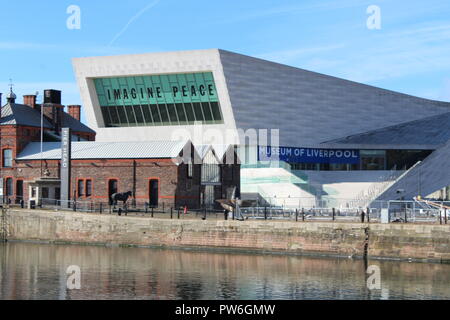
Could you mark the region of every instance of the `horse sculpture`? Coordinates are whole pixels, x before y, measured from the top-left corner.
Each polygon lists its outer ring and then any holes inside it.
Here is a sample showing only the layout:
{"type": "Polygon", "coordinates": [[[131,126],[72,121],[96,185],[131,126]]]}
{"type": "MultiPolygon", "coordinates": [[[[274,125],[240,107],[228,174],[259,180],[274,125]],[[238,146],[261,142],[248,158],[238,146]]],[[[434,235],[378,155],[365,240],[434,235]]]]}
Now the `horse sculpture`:
{"type": "Polygon", "coordinates": [[[122,201],[123,203],[123,205],[125,205],[129,197],[132,196],[132,191],[127,191],[129,192],[119,193],[115,193],[111,195],[111,200],[113,205],[116,206],[118,201],[122,201]]]}

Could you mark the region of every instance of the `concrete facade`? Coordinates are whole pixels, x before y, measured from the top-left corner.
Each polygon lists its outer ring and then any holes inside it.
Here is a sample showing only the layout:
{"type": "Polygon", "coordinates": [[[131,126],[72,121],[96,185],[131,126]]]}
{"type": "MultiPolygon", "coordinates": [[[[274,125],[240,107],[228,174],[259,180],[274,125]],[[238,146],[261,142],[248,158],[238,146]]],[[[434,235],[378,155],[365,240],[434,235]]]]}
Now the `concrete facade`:
{"type": "MultiPolygon", "coordinates": [[[[224,125],[209,125],[204,127],[220,131],[242,129],[280,129],[280,146],[316,146],[323,142],[402,123],[445,113],[450,111],[450,103],[429,100],[378,88],[297,68],[218,49],[199,50],[74,59],[73,63],[83,102],[85,106],[89,126],[96,131],[98,141],[124,140],[129,139],[125,132],[130,133],[137,140],[177,140],[175,132],[179,128],[175,126],[153,127],[103,128],[102,117],[92,79],[98,77],[114,77],[121,76],[200,72],[209,71],[213,73],[224,118],[224,125]]],[[[187,130],[194,136],[193,126],[185,126],[187,130]]]]}

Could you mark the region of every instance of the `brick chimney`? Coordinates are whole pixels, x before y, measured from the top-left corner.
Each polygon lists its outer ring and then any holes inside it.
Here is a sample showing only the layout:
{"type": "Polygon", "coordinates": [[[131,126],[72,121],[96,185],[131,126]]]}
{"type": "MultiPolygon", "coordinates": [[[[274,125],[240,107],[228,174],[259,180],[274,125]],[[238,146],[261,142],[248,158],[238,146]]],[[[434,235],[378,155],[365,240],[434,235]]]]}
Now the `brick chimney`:
{"type": "Polygon", "coordinates": [[[60,131],[62,124],[62,115],[64,107],[61,103],[61,91],[55,90],[44,90],[44,102],[42,105],[43,113],[49,120],[53,125],[56,132],[60,131]]]}
{"type": "Polygon", "coordinates": [[[23,97],[24,105],[27,105],[33,108],[34,110],[36,107],[36,95],[24,95],[23,97]]]}
{"type": "Polygon", "coordinates": [[[77,120],[80,121],[80,112],[81,106],[79,105],[69,105],[68,108],[68,114],[77,120]]]}

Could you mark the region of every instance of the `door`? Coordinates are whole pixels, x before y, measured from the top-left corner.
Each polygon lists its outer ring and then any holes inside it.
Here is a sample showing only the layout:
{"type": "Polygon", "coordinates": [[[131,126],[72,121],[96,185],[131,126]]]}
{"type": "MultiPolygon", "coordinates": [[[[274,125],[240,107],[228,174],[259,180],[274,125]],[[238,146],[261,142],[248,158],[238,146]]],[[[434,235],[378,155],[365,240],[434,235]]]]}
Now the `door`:
{"type": "Polygon", "coordinates": [[[206,208],[212,209],[214,206],[214,185],[207,185],[205,186],[204,197],[204,203],[206,208]]]}
{"type": "Polygon", "coordinates": [[[118,192],[118,183],[116,179],[110,179],[108,183],[108,197],[110,205],[112,204],[112,202],[111,195],[118,192]]]}
{"type": "Polygon", "coordinates": [[[23,200],[23,180],[17,180],[16,183],[16,203],[20,203],[21,200],[23,200]]]}
{"type": "Polygon", "coordinates": [[[159,180],[157,179],[151,179],[149,182],[149,203],[151,207],[158,207],[159,191],[159,180]]]}

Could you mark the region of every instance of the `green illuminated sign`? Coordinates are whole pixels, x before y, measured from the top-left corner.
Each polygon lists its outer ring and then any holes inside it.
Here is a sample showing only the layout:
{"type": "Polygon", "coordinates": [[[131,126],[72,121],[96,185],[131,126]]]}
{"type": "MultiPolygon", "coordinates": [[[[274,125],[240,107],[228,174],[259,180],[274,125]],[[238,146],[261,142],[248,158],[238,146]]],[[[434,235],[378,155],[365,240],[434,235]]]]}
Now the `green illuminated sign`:
{"type": "Polygon", "coordinates": [[[205,72],[203,73],[177,74],[161,75],[141,76],[94,79],[96,89],[99,100],[101,106],[107,106],[147,104],[161,104],[183,102],[217,102],[218,100],[212,72],[205,72]]]}
{"type": "Polygon", "coordinates": [[[212,72],[203,72],[200,73],[136,76],[105,78],[95,78],[94,82],[104,121],[106,127],[145,126],[180,125],[193,124],[198,121],[207,124],[217,124],[223,122],[212,72]]]}

